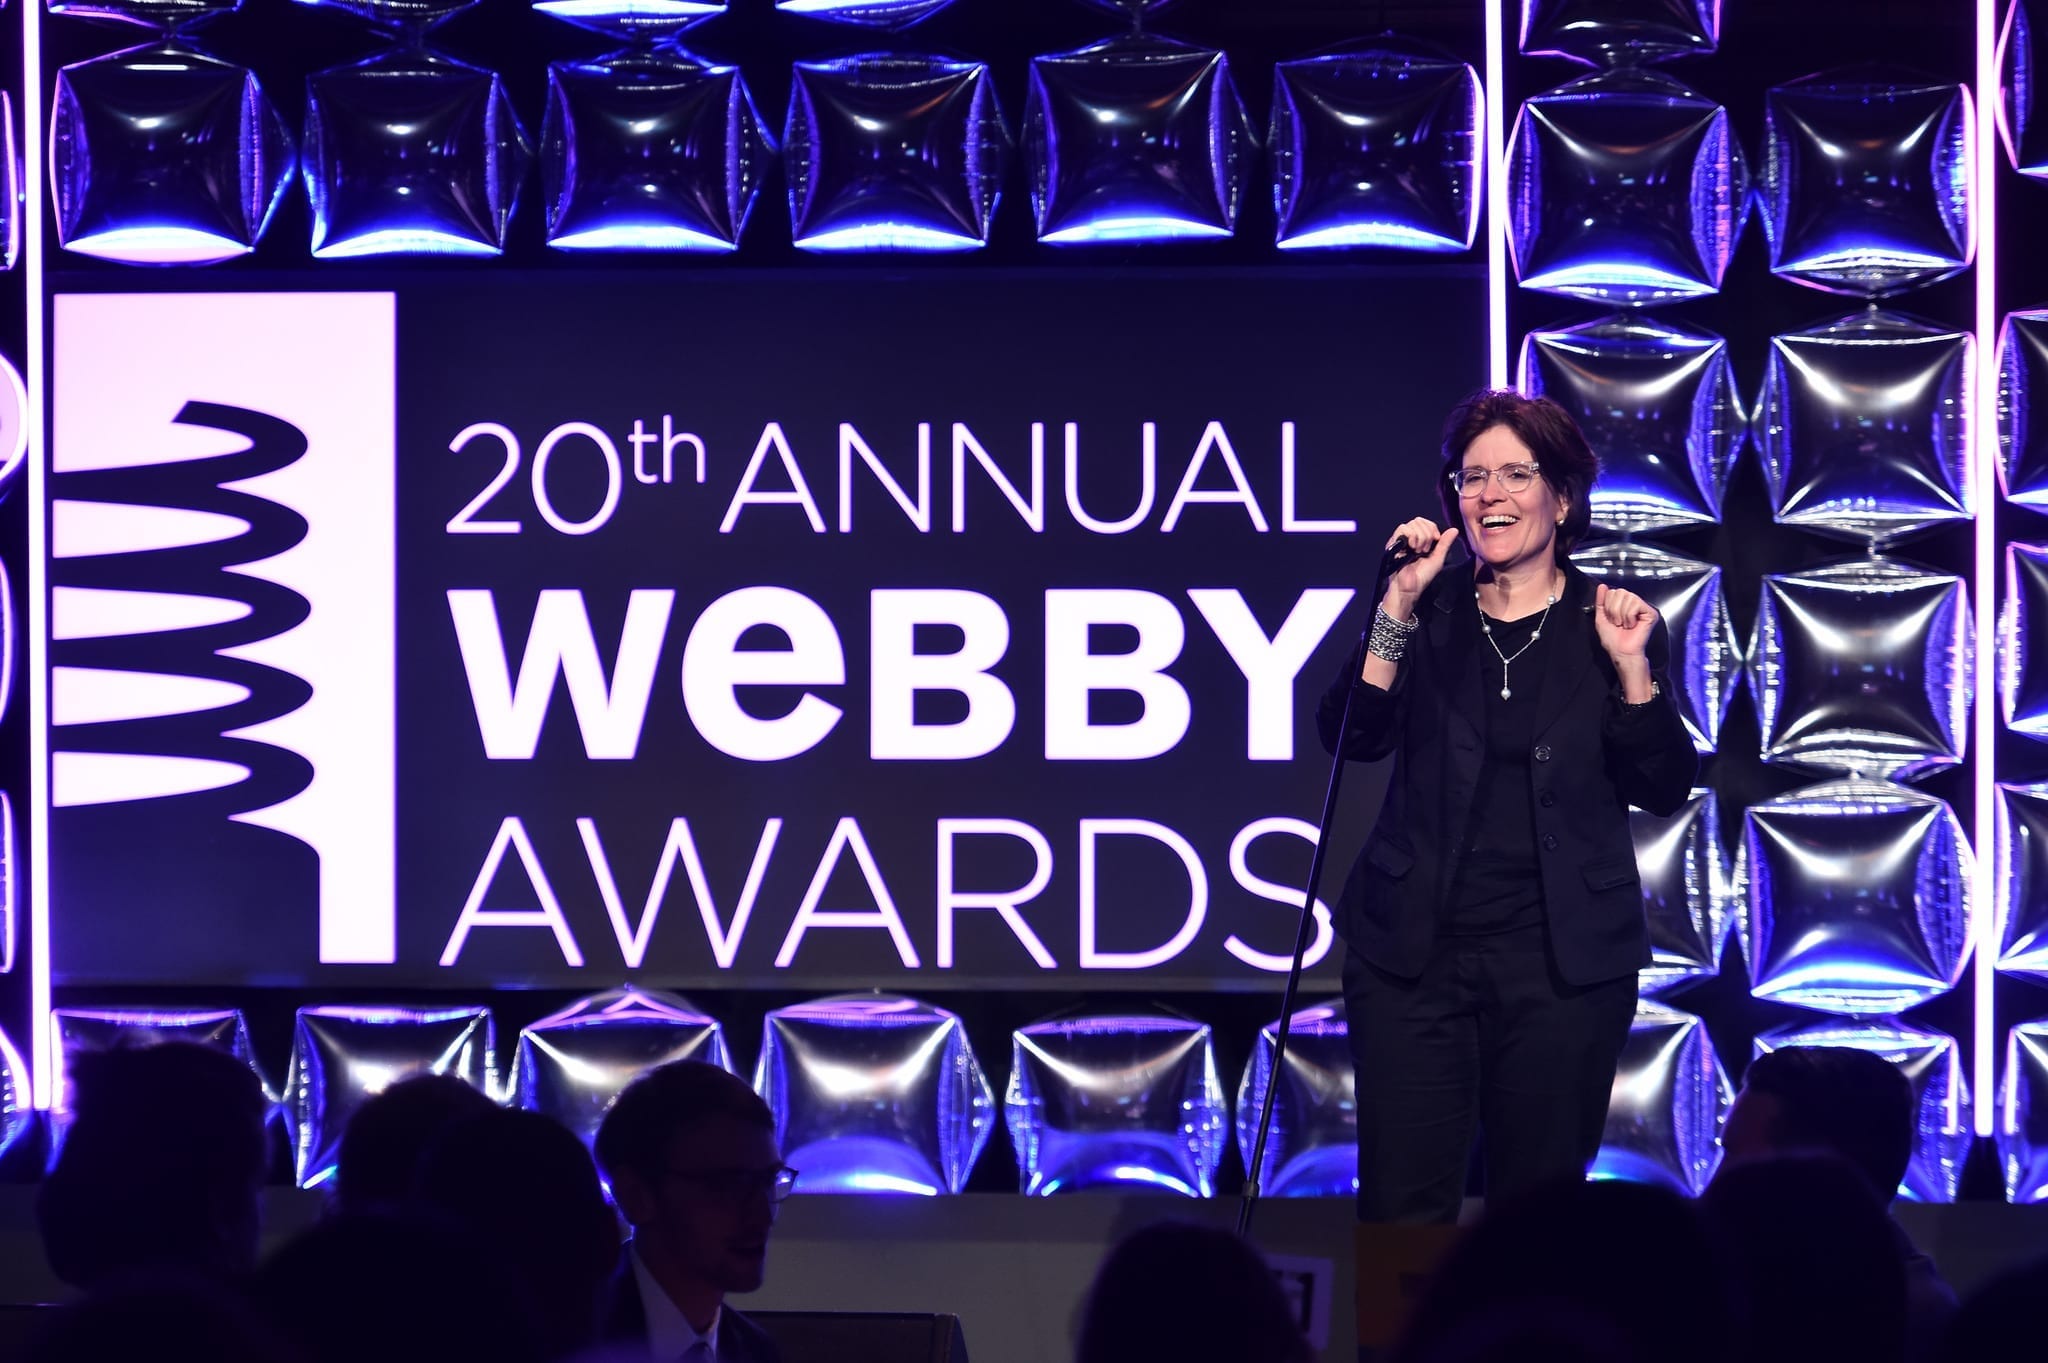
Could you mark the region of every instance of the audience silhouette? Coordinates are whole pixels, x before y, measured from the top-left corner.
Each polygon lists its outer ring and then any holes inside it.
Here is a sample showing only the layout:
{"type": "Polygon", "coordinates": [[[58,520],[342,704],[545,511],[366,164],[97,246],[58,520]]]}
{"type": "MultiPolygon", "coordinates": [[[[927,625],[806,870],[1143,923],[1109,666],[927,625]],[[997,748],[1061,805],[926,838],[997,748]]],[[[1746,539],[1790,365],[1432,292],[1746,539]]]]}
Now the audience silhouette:
{"type": "Polygon", "coordinates": [[[419,1159],[441,1130],[497,1110],[496,1104],[472,1085],[450,1074],[417,1074],[394,1083],[366,1100],[348,1122],[338,1153],[333,1195],[335,1209],[342,1212],[362,1212],[399,1207],[410,1196],[419,1159]]]}
{"type": "Polygon", "coordinates": [[[255,1266],[261,1230],[260,1192],[267,1170],[266,1120],[269,1104],[251,1067],[223,1052],[188,1042],[81,1055],[70,1073],[71,1116],[56,1163],[39,1189],[35,1209],[46,1255],[53,1273],[71,1285],[89,1290],[128,1275],[166,1269],[228,1282],[245,1276],[255,1266]]]}
{"type": "Polygon", "coordinates": [[[1257,1250],[1229,1231],[1185,1222],[1169,1221],[1141,1228],[1115,1246],[1101,1265],[1081,1310],[1075,1363],[1138,1363],[1142,1360],[1169,1360],[1173,1363],[1308,1363],[1314,1357],[1274,1272],[1257,1250]]]}

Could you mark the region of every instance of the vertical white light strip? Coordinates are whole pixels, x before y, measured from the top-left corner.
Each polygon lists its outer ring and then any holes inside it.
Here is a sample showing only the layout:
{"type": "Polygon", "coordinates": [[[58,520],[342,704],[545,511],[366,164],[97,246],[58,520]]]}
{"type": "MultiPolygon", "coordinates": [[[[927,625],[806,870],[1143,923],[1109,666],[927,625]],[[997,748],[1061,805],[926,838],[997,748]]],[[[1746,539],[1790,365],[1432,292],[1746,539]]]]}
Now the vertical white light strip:
{"type": "Polygon", "coordinates": [[[1972,842],[1975,852],[1972,898],[1976,948],[1973,964],[1973,1120],[1977,1135],[1992,1135],[1996,1113],[1994,992],[1999,946],[1996,936],[1996,748],[1999,731],[1997,671],[1998,629],[1997,337],[1999,320],[1996,289],[1999,74],[1996,49],[1998,0],[1975,0],[1975,143],[1973,149],[1974,210],[1977,238],[1974,273],[1976,358],[1971,472],[1975,504],[1973,577],[1976,648],[1972,744],[1974,749],[1972,842]]]}
{"type": "Polygon", "coordinates": [[[32,1098],[35,1108],[46,1109],[51,1101],[52,1062],[50,1028],[50,913],[47,605],[46,358],[43,236],[44,160],[39,0],[21,5],[23,29],[23,254],[26,288],[26,383],[29,397],[27,467],[28,528],[27,691],[29,734],[29,825],[28,836],[32,1098]]]}
{"type": "Polygon", "coordinates": [[[1484,121],[1487,207],[1488,387],[1501,388],[1508,386],[1507,257],[1507,196],[1505,178],[1504,47],[1503,10],[1515,0],[1485,0],[1485,94],[1484,121]]]}

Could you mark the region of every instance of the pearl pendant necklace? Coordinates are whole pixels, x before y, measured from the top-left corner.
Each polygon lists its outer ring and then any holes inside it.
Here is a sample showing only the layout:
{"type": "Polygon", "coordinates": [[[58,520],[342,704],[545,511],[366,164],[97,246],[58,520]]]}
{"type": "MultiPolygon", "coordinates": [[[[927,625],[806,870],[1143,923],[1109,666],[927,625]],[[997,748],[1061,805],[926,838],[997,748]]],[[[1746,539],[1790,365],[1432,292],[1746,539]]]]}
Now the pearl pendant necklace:
{"type": "Polygon", "coordinates": [[[1503,664],[1503,683],[1499,693],[1500,698],[1504,700],[1511,698],[1512,691],[1508,683],[1509,665],[1524,653],[1540,638],[1543,626],[1559,597],[1554,591],[1547,595],[1545,608],[1529,638],[1512,655],[1503,653],[1493,635],[1492,627],[1479,600],[1477,584],[1474,586],[1475,605],[1479,605],[1480,621],[1483,635],[1503,664]]]}

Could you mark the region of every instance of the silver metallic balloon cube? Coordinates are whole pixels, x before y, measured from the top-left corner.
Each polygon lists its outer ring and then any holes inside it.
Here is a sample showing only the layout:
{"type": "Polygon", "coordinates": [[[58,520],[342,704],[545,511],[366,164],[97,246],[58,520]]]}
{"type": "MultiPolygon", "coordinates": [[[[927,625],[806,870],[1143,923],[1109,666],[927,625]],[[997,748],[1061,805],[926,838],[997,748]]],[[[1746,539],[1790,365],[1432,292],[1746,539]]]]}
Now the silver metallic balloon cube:
{"type": "Polygon", "coordinates": [[[1075,50],[1035,57],[1030,65],[1024,140],[1038,241],[1058,244],[1229,237],[1235,232],[1257,151],[1256,135],[1223,51],[1153,35],[1131,33],[1075,50]]]}
{"type": "Polygon", "coordinates": [[[1702,1018],[1642,999],[1617,1066],[1601,1146],[1590,1176],[1661,1185],[1690,1196],[1702,1192],[1720,1162],[1719,1135],[1734,1094],[1702,1018]]]}
{"type": "Polygon", "coordinates": [[[477,4],[479,0],[297,0],[298,3],[337,9],[388,30],[402,31],[414,36],[461,11],[477,4]]]}
{"type": "Polygon", "coordinates": [[[1755,1037],[1756,1054],[1791,1046],[1847,1047],[1872,1053],[1900,1067],[1911,1083],[1916,1099],[1916,1136],[1914,1153],[1897,1194],[1915,1201],[1939,1203],[1954,1202],[1971,1142],[1970,1098],[1958,1043],[1954,1037],[1891,1017],[1856,1022],[1833,1020],[1787,1026],[1755,1037]]]}
{"type": "Polygon", "coordinates": [[[1478,78],[1470,65],[1428,47],[1382,42],[1275,64],[1270,136],[1278,245],[1283,250],[1366,247],[1455,252],[1471,247],[1479,218],[1482,100],[1478,78]]]}
{"type": "Polygon", "coordinates": [[[2006,548],[2005,594],[2000,615],[1999,659],[2001,700],[2006,725],[2013,731],[2048,742],[2048,546],[2009,544],[2006,548]]]}
{"type": "Polygon", "coordinates": [[[1529,395],[1550,397],[1575,417],[1600,462],[1600,476],[1589,501],[1595,527],[1624,534],[1718,523],[1731,465],[1743,441],[1747,425],[1724,338],[1642,314],[1615,314],[1585,324],[1527,335],[1521,353],[1521,386],[1529,395]]]}
{"type": "Polygon", "coordinates": [[[1872,309],[1772,339],[1754,429],[1777,522],[1841,538],[1883,545],[1908,534],[1972,517],[1968,468],[1973,415],[1969,394],[1975,339],[1966,331],[1938,326],[1895,312],[1872,309]]]}
{"type": "Polygon", "coordinates": [[[927,56],[874,53],[840,59],[795,63],[784,140],[792,230],[796,247],[811,251],[963,251],[985,247],[999,197],[1010,143],[987,64],[927,56]]]}
{"type": "Polygon", "coordinates": [[[1639,990],[1650,995],[1717,974],[1732,920],[1729,909],[1732,873],[1721,845],[1718,798],[1712,790],[1695,789],[1677,813],[1666,817],[1632,809],[1628,817],[1643,889],[1653,962],[1639,974],[1639,990]]]}
{"type": "Polygon", "coordinates": [[[1997,126],[2009,160],[2021,173],[2038,178],[2048,178],[2048,120],[2041,116],[2048,111],[2040,108],[2039,80],[2042,72],[2042,54],[2036,46],[2039,32],[2028,16],[2029,0],[2009,0],[1998,46],[2001,94],[1997,126]]]}
{"type": "Polygon", "coordinates": [[[658,40],[670,38],[708,19],[726,13],[729,0],[532,0],[532,10],[595,31],[630,40],[658,40]]]}
{"type": "Polygon", "coordinates": [[[1849,560],[1801,572],[1765,576],[1749,659],[1749,679],[1759,716],[1761,755],[1767,762],[1904,779],[1960,763],[1968,736],[1968,710],[1975,681],[1972,615],[1966,584],[1957,576],[1897,561],[1874,558],[1849,560]]]}
{"type": "Polygon", "coordinates": [[[814,1193],[903,1193],[932,1196],[962,1191],[994,1125],[994,1093],[958,1016],[912,998],[874,993],[835,996],[775,1010],[766,1016],[753,1085],[774,1111],[785,1161],[802,1171],[799,1191],[814,1193]]]}
{"type": "Polygon", "coordinates": [[[22,1055],[5,1033],[0,1031],[0,1158],[4,1158],[27,1137],[33,1126],[35,1111],[31,1093],[32,1073],[22,1055]]]}
{"type": "Polygon", "coordinates": [[[295,160],[291,134],[252,71],[204,54],[175,39],[68,66],[58,72],[50,134],[51,188],[59,242],[68,251],[133,265],[197,265],[222,261],[252,252],[269,225],[291,181],[295,160]]]}
{"type": "Polygon", "coordinates": [[[733,1069],[721,1025],[676,994],[626,987],[589,996],[520,1030],[511,1080],[514,1103],[553,1118],[589,1145],[607,1110],[622,1089],[652,1067],[693,1059],[733,1069]]]}
{"type": "Polygon", "coordinates": [[[2017,1204],[2036,1204],[2048,1200],[2048,1017],[2021,1023],[2008,1032],[1995,1127],[1996,1142],[2008,1201],[2017,1204]]]}
{"type": "Polygon", "coordinates": [[[1674,699],[1698,752],[1716,752],[1729,705],[1743,676],[1743,660],[1725,598],[1721,568],[1647,545],[1618,541],[1577,552],[1572,560],[1595,581],[1636,592],[1658,610],[1666,625],[1671,651],[1669,669],[1674,699]]]}
{"type": "Polygon", "coordinates": [[[1720,26],[1720,0],[1522,0],[1519,48],[1524,55],[1565,57],[1600,65],[1630,65],[1682,56],[1711,54],[1717,49],[1720,26]]]}
{"type": "Polygon", "coordinates": [[[1625,68],[1591,74],[1525,101],[1515,124],[1506,167],[1510,246],[1520,286],[1608,304],[1648,305],[1718,292],[1747,214],[1747,166],[1723,106],[1657,71],[1625,68]]]}
{"type": "MultiPolygon", "coordinates": [[[[12,800],[4,791],[0,791],[0,973],[11,973],[15,966],[21,916],[22,880],[16,837],[15,815],[12,800]]],[[[0,645],[0,685],[5,683],[11,662],[11,644],[0,645]]],[[[8,611],[0,608],[0,630],[12,631],[13,624],[8,611]]],[[[6,592],[8,585],[5,573],[0,571],[0,592],[6,592]]]]}
{"type": "Polygon", "coordinates": [[[57,16],[123,21],[147,26],[167,33],[181,31],[241,9],[242,0],[45,0],[47,12],[57,16]]]}
{"type": "Polygon", "coordinates": [[[316,258],[335,259],[382,255],[496,256],[502,253],[532,150],[498,74],[415,47],[316,73],[308,78],[304,173],[313,211],[312,250],[316,258]]]}
{"type": "Polygon", "coordinates": [[[20,261],[23,230],[23,168],[20,136],[12,96],[0,91],[0,270],[13,270],[20,261]]]}
{"type": "Polygon", "coordinates": [[[1825,290],[1876,297],[1930,283],[1966,269],[1972,259],[1971,100],[1966,86],[1862,68],[1817,75],[1771,89],[1766,98],[1764,154],[1757,191],[1771,268],[1779,276],[1825,290]]]}
{"type": "Polygon", "coordinates": [[[1995,904],[2000,970],[2048,982],[2048,783],[2023,785],[2002,783],[1997,786],[1995,904]]]}
{"type": "Polygon", "coordinates": [[[953,0],[775,0],[775,7],[782,12],[874,29],[901,30],[929,17],[950,5],[953,0]]]}
{"type": "MultiPolygon", "coordinates": [[[[1298,1010],[1289,1020],[1289,1035],[1263,1161],[1262,1196],[1355,1196],[1358,1186],[1356,1081],[1348,1038],[1344,1001],[1339,998],[1298,1010]]],[[[1236,1132],[1240,1156],[1248,1165],[1256,1145],[1260,1111],[1273,1087],[1277,1023],[1262,1027],[1239,1085],[1236,1106],[1236,1132]]]]}
{"type": "Polygon", "coordinates": [[[1211,1030],[1207,1025],[1173,1015],[1136,1013],[1062,1017],[1031,1024],[1012,1033],[1012,1070],[1004,1103],[1024,1194],[1036,1196],[1108,1187],[1209,1198],[1230,1136],[1231,1113],[1218,1076],[1211,1030]]]}
{"type": "Polygon", "coordinates": [[[1954,810],[1933,795],[1892,783],[1850,778],[1803,788],[1748,807],[1734,870],[1740,913],[1736,923],[1754,997],[1852,1016],[1886,1014],[1919,1005],[1955,987],[1972,943],[1972,852],[1954,810]]]}
{"type": "Polygon", "coordinates": [[[635,49],[597,60],[553,63],[549,68],[549,97],[541,138],[541,167],[549,246],[564,250],[730,251],[737,247],[776,151],[737,67],[706,64],[673,48],[635,49]]]}
{"type": "Polygon", "coordinates": [[[291,1121],[296,1175],[300,1187],[314,1187],[332,1179],[346,1125],[366,1100],[404,1078],[427,1073],[452,1075],[495,1097],[494,1023],[486,1007],[425,1008],[324,1005],[298,1009],[285,1099],[291,1121]]]}
{"type": "Polygon", "coordinates": [[[2008,315],[2000,332],[1999,353],[1998,425],[2001,479],[2005,496],[2013,503],[2048,513],[2048,406],[2036,413],[2037,404],[2048,404],[2048,310],[2016,311],[2008,315]]]}
{"type": "Polygon", "coordinates": [[[51,1011],[56,1060],[52,1100],[53,1110],[59,1114],[69,1113],[69,1077],[80,1056],[91,1053],[142,1048],[172,1041],[199,1045],[224,1052],[257,1070],[248,1027],[240,1009],[63,1008],[51,1011]]]}

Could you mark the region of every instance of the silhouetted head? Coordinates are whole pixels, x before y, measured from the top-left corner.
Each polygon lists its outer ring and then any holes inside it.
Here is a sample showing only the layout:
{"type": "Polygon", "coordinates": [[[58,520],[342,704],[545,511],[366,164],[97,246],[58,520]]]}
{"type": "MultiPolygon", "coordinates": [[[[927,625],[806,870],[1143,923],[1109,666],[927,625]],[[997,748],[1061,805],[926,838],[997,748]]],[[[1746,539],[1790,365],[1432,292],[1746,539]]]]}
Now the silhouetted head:
{"type": "Polygon", "coordinates": [[[267,1318],[310,1363],[448,1363],[452,1360],[488,1360],[492,1363],[543,1363],[545,1346],[518,1282],[502,1272],[489,1244],[458,1226],[423,1215],[339,1214],[315,1226],[268,1258],[256,1277],[252,1296],[267,1318]]]}
{"type": "Polygon", "coordinates": [[[121,1363],[125,1360],[148,1360],[152,1363],[298,1363],[298,1356],[238,1294],[218,1282],[188,1276],[164,1274],[131,1278],[54,1312],[36,1331],[25,1357],[28,1363],[121,1363]]]}
{"type": "Polygon", "coordinates": [[[1692,1202],[1668,1190],[1644,1184],[1568,1180],[1486,1208],[1485,1216],[1455,1245],[1419,1300],[1392,1357],[1405,1363],[1419,1363],[1467,1342],[1458,1338],[1471,1320],[1539,1315],[1572,1319],[1632,1358],[1657,1359],[1662,1363],[1723,1363],[1737,1330],[1731,1269],[1713,1234],[1692,1202]]]}
{"type": "Polygon", "coordinates": [[[252,1069],[231,1055],[191,1043],[172,1042],[80,1056],[71,1073],[72,1116],[57,1163],[38,1191],[37,1216],[50,1266],[62,1281],[89,1289],[120,1275],[163,1268],[219,1279],[239,1278],[254,1266],[260,1232],[260,1190],[267,1172],[266,1099],[252,1069]]]}
{"type": "Polygon", "coordinates": [[[703,1315],[728,1293],[754,1291],[764,1280],[766,1251],[779,1197],[786,1193],[774,1119],[768,1105],[743,1081],[715,1065],[681,1060],[652,1069],[624,1089],[605,1115],[595,1140],[595,1152],[622,1213],[634,1228],[634,1249],[670,1293],[696,1299],[677,1302],[687,1313],[703,1302],[703,1315]]]}
{"type": "Polygon", "coordinates": [[[1722,1133],[1726,1166],[1800,1152],[1830,1153],[1858,1169],[1887,1203],[1905,1178],[1916,1141],[1916,1098],[1910,1081],[1899,1067],[1870,1052],[1848,1047],[1787,1046],[1761,1054],[1750,1065],[1722,1133]]]}
{"type": "Polygon", "coordinates": [[[1135,1231],[1113,1248],[1099,1269],[1083,1305],[1075,1356],[1076,1363],[1133,1363],[1137,1360],[1169,1360],[1173,1363],[1307,1363],[1313,1357],[1289,1301],[1262,1255],[1235,1235],[1221,1229],[1182,1222],[1163,1222],[1135,1231]]]}
{"type": "Polygon", "coordinates": [[[544,1354],[559,1357],[594,1341],[603,1295],[617,1264],[620,1241],[618,1222],[605,1198],[591,1156],[579,1140],[553,1120],[533,1112],[495,1109],[441,1130],[422,1157],[414,1184],[414,1201],[423,1211],[444,1216],[489,1245],[502,1266],[519,1284],[541,1333],[544,1354]]]}
{"type": "Polygon", "coordinates": [[[360,1212],[399,1206],[410,1193],[420,1156],[442,1129],[497,1109],[486,1095],[454,1075],[420,1074],[398,1081],[365,1101],[349,1121],[338,1152],[333,1203],[340,1212],[360,1212]]]}
{"type": "Polygon", "coordinates": [[[1821,1357],[1855,1359],[1860,1363],[1896,1363],[1903,1355],[1907,1318],[1905,1271],[1892,1221],[1864,1173],[1832,1155],[1806,1154],[1742,1163],[1723,1169],[1701,1202],[1732,1248],[1745,1290],[1750,1326],[1742,1355],[1746,1363],[1803,1363],[1821,1357]]]}

